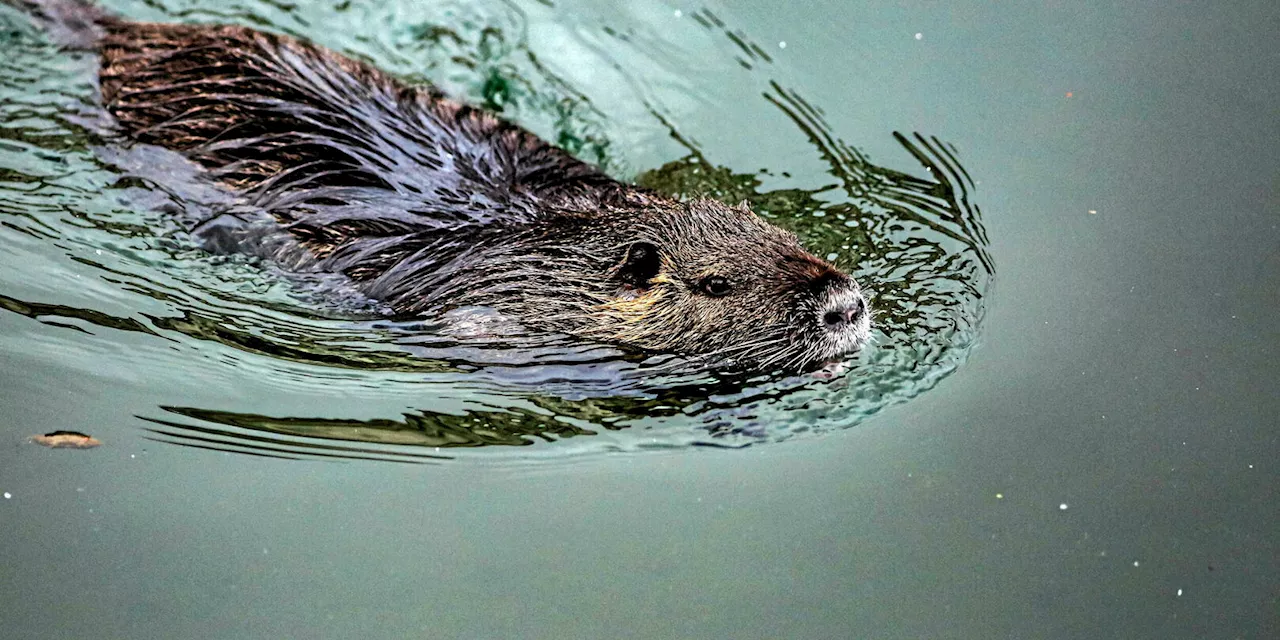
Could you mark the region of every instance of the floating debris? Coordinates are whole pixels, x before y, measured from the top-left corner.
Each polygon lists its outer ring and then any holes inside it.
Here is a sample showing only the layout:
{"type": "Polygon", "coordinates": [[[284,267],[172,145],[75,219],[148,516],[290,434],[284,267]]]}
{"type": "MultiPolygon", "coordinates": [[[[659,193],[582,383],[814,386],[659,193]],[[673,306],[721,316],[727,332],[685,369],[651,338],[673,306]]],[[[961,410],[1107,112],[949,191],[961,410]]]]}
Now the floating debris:
{"type": "Polygon", "coordinates": [[[51,448],[64,448],[85,449],[94,448],[102,445],[101,441],[86,434],[72,431],[57,431],[45,434],[33,436],[29,439],[35,443],[51,448]]]}

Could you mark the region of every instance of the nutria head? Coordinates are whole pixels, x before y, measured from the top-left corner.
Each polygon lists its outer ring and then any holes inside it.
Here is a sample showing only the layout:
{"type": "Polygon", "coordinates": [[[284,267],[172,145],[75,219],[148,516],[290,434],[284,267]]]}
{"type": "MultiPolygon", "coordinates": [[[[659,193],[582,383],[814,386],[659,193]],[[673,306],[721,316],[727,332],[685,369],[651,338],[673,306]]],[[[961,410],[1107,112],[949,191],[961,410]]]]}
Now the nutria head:
{"type": "MultiPolygon", "coordinates": [[[[648,350],[710,356],[758,370],[804,370],[835,360],[860,348],[869,339],[870,311],[858,285],[849,276],[803,249],[794,235],[766,222],[743,205],[732,207],[708,199],[684,203],[659,200],[640,210],[597,217],[578,241],[584,253],[611,256],[595,285],[599,287],[596,303],[576,308],[577,323],[568,332],[648,350]]],[[[565,315],[541,316],[552,323],[565,315]]]]}

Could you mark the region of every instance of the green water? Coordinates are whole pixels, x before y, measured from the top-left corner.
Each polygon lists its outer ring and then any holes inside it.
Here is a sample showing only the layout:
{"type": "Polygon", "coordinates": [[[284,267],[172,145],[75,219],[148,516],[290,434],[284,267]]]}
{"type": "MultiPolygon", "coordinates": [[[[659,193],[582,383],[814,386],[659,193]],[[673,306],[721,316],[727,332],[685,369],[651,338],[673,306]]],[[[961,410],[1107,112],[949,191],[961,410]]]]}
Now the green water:
{"type": "Polygon", "coordinates": [[[1280,215],[1277,10],[1262,2],[1211,8],[1136,6],[988,8],[985,3],[883,7],[835,3],[739,6],[585,2],[208,3],[108,3],[134,19],[237,22],[304,36],[494,109],[616,174],[675,194],[744,199],[859,276],[879,308],[877,342],[838,380],[664,373],[658,364],[597,347],[557,343],[512,349],[445,340],[363,318],[306,283],[243,258],[203,253],[166,211],[216,200],[169,160],[112,149],[93,108],[92,61],[49,45],[18,11],[0,6],[0,499],[0,625],[5,637],[1152,637],[1269,637],[1280,633],[1278,520],[1280,215]],[[105,443],[93,451],[44,450],[25,438],[61,428],[88,432],[105,443]]]}

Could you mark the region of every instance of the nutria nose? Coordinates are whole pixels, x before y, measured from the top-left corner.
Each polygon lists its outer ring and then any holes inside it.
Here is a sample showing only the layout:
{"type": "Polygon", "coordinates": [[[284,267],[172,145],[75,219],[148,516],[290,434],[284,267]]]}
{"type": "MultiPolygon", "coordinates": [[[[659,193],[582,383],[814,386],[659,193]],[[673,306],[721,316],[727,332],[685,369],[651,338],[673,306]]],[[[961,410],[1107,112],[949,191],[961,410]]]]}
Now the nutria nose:
{"type": "Polygon", "coordinates": [[[851,300],[843,301],[826,310],[823,316],[823,322],[828,330],[837,331],[857,323],[865,309],[865,303],[861,296],[856,296],[851,300]]]}

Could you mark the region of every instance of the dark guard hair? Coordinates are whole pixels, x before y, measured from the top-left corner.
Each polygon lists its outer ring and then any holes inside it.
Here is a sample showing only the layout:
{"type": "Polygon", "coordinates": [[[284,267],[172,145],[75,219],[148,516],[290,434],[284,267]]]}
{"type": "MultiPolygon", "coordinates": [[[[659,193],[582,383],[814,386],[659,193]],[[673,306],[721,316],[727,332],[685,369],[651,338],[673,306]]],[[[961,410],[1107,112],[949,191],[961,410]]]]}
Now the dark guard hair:
{"type": "Polygon", "coordinates": [[[481,110],[449,100],[433,87],[407,86],[375,68],[302,41],[237,26],[203,26],[128,22],[72,0],[43,0],[37,3],[47,20],[71,35],[67,40],[100,52],[101,100],[128,137],[182,152],[240,195],[248,206],[270,213],[297,241],[274,256],[296,268],[344,273],[369,297],[385,301],[400,315],[426,315],[466,306],[491,307],[532,327],[648,350],[719,356],[751,368],[798,369],[837,359],[861,346],[869,335],[869,313],[857,285],[847,276],[804,250],[793,235],[765,222],[746,208],[707,200],[680,202],[619,182],[518,127],[481,110]]]}

